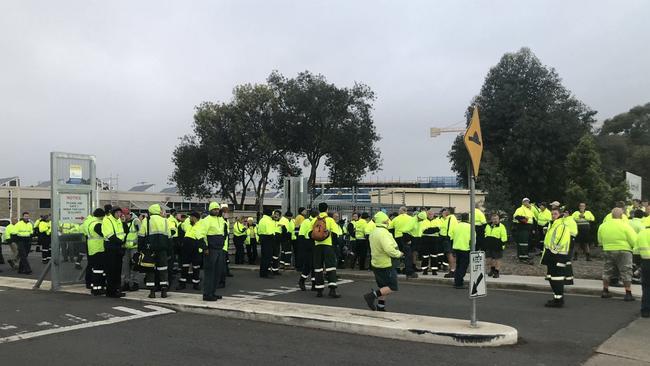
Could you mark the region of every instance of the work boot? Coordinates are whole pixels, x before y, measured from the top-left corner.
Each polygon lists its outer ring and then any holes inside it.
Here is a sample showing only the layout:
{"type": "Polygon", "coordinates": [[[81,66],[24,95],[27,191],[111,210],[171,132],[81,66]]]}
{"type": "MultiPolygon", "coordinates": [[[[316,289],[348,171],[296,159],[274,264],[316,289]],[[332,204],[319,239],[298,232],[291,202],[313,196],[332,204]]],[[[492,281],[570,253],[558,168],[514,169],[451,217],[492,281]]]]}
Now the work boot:
{"type": "Polygon", "coordinates": [[[454,271],[452,271],[448,272],[448,273],[444,275],[444,278],[454,278],[454,271]]]}
{"type": "Polygon", "coordinates": [[[81,270],[82,268],[81,264],[79,263],[75,263],[75,269],[77,270],[81,270]]]}
{"type": "Polygon", "coordinates": [[[167,296],[167,289],[163,289],[161,292],[161,297],[163,298],[167,298],[168,294],[167,296]]]}
{"type": "Polygon", "coordinates": [[[195,283],[194,285],[193,283],[193,289],[195,290],[199,290],[201,289],[199,284],[195,283]]]}
{"type": "Polygon", "coordinates": [[[493,267],[491,267],[489,274],[488,272],[488,277],[490,277],[494,276],[495,272],[495,268],[493,267]]]}
{"type": "Polygon", "coordinates": [[[422,273],[423,277],[424,276],[428,275],[429,271],[427,270],[423,270],[422,273]]]}
{"type": "Polygon", "coordinates": [[[181,282],[177,285],[176,290],[185,290],[186,288],[186,284],[182,282],[181,282]]]}
{"type": "Polygon", "coordinates": [[[316,298],[317,297],[323,297],[323,291],[322,289],[318,289],[317,292],[316,298]]]}
{"type": "Polygon", "coordinates": [[[611,293],[607,290],[603,290],[601,296],[602,297],[600,298],[607,299],[612,297],[611,293]]]}
{"type": "Polygon", "coordinates": [[[559,308],[563,307],[564,303],[564,302],[563,298],[559,299],[553,299],[548,301],[545,305],[545,307],[554,308],[559,308]]]}
{"type": "Polygon", "coordinates": [[[626,303],[627,302],[635,301],[635,299],[631,292],[626,292],[626,293],[623,299],[626,303]]]}
{"type": "Polygon", "coordinates": [[[154,290],[150,290],[150,292],[148,296],[148,297],[154,299],[152,298],[156,298],[155,292],[154,290]]]}
{"type": "Polygon", "coordinates": [[[16,269],[16,264],[14,260],[10,259],[9,258],[8,263],[12,269],[16,269]]]}
{"type": "Polygon", "coordinates": [[[500,277],[498,269],[497,271],[496,269],[493,275],[493,278],[498,278],[500,277]]]}
{"type": "Polygon", "coordinates": [[[299,287],[301,291],[306,291],[305,280],[304,278],[300,278],[299,281],[299,287]]]}
{"type": "Polygon", "coordinates": [[[406,277],[408,279],[413,279],[418,278],[418,274],[414,272],[410,274],[407,274],[406,277]]]}
{"type": "Polygon", "coordinates": [[[374,293],[372,292],[363,295],[363,297],[367,304],[370,309],[374,311],[377,310],[376,304],[375,303],[376,297],[374,293]]]}
{"type": "Polygon", "coordinates": [[[433,270],[431,272],[432,277],[433,276],[437,276],[438,275],[437,271],[433,270]]]}
{"type": "Polygon", "coordinates": [[[340,298],[341,296],[342,295],[338,294],[335,287],[331,287],[329,290],[328,296],[331,298],[340,298]]]}
{"type": "Polygon", "coordinates": [[[310,291],[317,291],[317,290],[314,283],[312,282],[310,291]]]}
{"type": "Polygon", "coordinates": [[[213,302],[219,300],[215,297],[217,296],[203,296],[203,301],[208,301],[213,302]]]}
{"type": "Polygon", "coordinates": [[[128,283],[123,283],[121,287],[120,288],[121,291],[130,291],[130,287],[128,283]]]}
{"type": "Polygon", "coordinates": [[[587,253],[586,256],[586,261],[592,261],[589,253],[587,253]]]}

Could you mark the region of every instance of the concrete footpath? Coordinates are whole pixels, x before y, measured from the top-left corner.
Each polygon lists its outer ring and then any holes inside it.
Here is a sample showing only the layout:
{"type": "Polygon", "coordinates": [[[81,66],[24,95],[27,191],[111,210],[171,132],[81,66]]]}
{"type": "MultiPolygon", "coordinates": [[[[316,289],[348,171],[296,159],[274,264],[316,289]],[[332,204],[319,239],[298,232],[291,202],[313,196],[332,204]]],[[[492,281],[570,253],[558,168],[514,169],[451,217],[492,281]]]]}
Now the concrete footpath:
{"type": "Polygon", "coordinates": [[[596,355],[589,359],[584,366],[603,366],[607,365],[628,366],[650,366],[650,351],[647,349],[650,344],[650,319],[646,318],[639,318],[631,323],[625,328],[621,329],[596,349],[596,355]]]}
{"type": "MultiPolygon", "coordinates": [[[[542,291],[550,292],[550,287],[547,281],[543,277],[537,276],[501,275],[500,278],[494,278],[488,277],[486,281],[488,288],[495,288],[517,290],[542,291]]],[[[565,293],[600,296],[602,292],[602,281],[598,280],[584,279],[574,279],[575,285],[565,286],[565,293]]],[[[424,276],[420,274],[418,278],[414,279],[407,279],[402,275],[399,276],[399,280],[409,282],[413,281],[424,282],[430,282],[440,284],[452,284],[453,279],[443,277],[444,273],[440,273],[436,276],[428,275],[424,276]]],[[[343,278],[358,278],[375,280],[372,271],[365,271],[345,269],[337,269],[337,274],[343,278]]],[[[230,269],[257,271],[260,267],[249,265],[231,265],[230,269]]],[[[625,292],[623,287],[610,287],[610,292],[615,295],[623,296],[625,292]]],[[[634,296],[640,298],[641,294],[641,285],[632,285],[632,292],[634,296]]],[[[469,280],[469,274],[466,274],[465,280],[469,280]]]]}
{"type": "MultiPolygon", "coordinates": [[[[147,291],[130,292],[122,299],[160,305],[180,311],[221,316],[230,318],[250,320],[378,337],[445,345],[490,347],[516,344],[518,339],[517,330],[509,326],[486,322],[479,322],[478,328],[471,328],[467,320],[398,313],[385,313],[339,307],[228,297],[216,302],[204,302],[198,294],[179,293],[175,292],[168,298],[149,299],[147,291]]],[[[35,281],[30,279],[0,277],[0,286],[23,289],[31,289],[35,281]]],[[[63,287],[61,292],[81,294],[89,294],[83,285],[72,285],[63,287]]],[[[49,283],[45,282],[42,288],[49,288],[49,283]]]]}

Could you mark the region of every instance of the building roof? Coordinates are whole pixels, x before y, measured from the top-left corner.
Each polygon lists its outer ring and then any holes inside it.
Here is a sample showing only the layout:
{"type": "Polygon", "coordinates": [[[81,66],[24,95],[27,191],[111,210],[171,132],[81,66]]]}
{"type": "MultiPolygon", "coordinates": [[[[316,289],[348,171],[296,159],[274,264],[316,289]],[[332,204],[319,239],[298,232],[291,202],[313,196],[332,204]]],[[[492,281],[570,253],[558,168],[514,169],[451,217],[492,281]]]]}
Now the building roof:
{"type": "Polygon", "coordinates": [[[43,188],[50,187],[51,185],[51,181],[47,180],[49,181],[45,181],[41,182],[34,186],[35,187],[43,188]]]}
{"type": "Polygon", "coordinates": [[[129,191],[134,192],[145,192],[149,189],[155,185],[153,184],[143,184],[145,185],[140,185],[132,187],[129,191]]]}
{"type": "Polygon", "coordinates": [[[6,184],[8,184],[12,181],[16,180],[17,182],[19,181],[19,177],[17,176],[13,176],[15,177],[0,178],[0,186],[2,186],[6,184]]]}
{"type": "Polygon", "coordinates": [[[160,193],[178,193],[178,187],[168,187],[161,190],[160,193]]]}

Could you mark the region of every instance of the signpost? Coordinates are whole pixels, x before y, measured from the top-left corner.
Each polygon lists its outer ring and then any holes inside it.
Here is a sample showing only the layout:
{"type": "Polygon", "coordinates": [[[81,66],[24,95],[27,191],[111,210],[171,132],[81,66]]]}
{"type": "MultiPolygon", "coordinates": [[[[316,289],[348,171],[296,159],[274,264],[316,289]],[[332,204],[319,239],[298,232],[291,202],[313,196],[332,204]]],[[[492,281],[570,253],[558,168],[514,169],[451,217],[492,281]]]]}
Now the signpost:
{"type": "Polygon", "coordinates": [[[470,264],[470,296],[472,303],[470,327],[477,327],[476,297],[486,296],[485,275],[484,252],[476,252],[475,215],[475,179],[478,175],[483,148],[483,142],[479,117],[478,109],[475,105],[470,123],[464,135],[463,140],[466,148],[470,157],[471,165],[469,170],[470,202],[471,245],[470,264]]]}
{"type": "Polygon", "coordinates": [[[98,195],[97,191],[95,157],[91,155],[76,154],[59,152],[52,152],[50,156],[52,217],[51,224],[52,229],[51,242],[52,259],[45,268],[33,288],[39,288],[45,278],[51,273],[51,290],[57,290],[62,283],[76,283],[84,271],[77,268],[72,261],[67,261],[73,251],[76,257],[81,250],[77,247],[80,240],[72,240],[71,236],[81,234],[63,234],[62,227],[63,223],[81,224],[97,205],[98,201],[98,195]]]}

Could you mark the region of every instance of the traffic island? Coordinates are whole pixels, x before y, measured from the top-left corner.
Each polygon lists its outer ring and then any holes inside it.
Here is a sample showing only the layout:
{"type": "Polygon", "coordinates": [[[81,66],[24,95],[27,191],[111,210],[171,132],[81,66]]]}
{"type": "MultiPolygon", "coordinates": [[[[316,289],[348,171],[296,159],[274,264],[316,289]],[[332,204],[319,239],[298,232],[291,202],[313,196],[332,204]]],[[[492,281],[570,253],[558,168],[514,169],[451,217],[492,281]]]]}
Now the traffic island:
{"type": "MultiPolygon", "coordinates": [[[[492,347],[517,344],[519,334],[515,328],[504,325],[486,322],[479,322],[477,327],[472,328],[467,320],[387,312],[378,312],[366,310],[298,303],[228,297],[215,302],[203,302],[200,294],[172,292],[168,298],[148,299],[148,291],[128,292],[123,299],[160,305],[177,311],[278,324],[370,336],[443,345],[481,347],[492,347]]],[[[31,289],[35,281],[28,279],[13,279],[1,278],[0,286],[23,289],[31,289]]],[[[61,292],[90,295],[84,285],[70,285],[62,287],[61,292]]]]}
{"type": "MultiPolygon", "coordinates": [[[[386,313],[347,308],[253,299],[240,299],[228,297],[215,302],[203,302],[200,295],[173,292],[168,298],[149,299],[146,291],[130,292],[124,299],[161,305],[178,311],[240,319],[316,329],[426,343],[458,346],[491,347],[516,344],[518,339],[517,330],[513,327],[487,322],[479,322],[477,328],[471,328],[468,320],[435,317],[397,313],[386,313]]],[[[86,290],[81,286],[69,286],[62,291],[87,294],[86,290]]]]}

